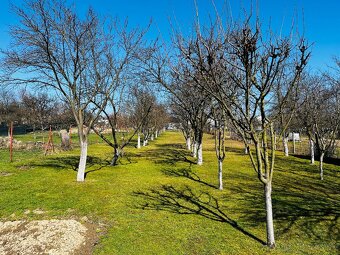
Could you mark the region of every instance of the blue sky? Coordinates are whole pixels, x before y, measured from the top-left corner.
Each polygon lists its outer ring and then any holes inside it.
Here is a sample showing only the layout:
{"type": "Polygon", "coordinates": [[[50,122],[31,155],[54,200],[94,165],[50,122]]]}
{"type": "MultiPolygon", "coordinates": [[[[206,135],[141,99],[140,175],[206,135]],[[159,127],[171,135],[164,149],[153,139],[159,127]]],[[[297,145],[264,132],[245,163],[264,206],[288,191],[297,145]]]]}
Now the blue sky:
{"type": "MultiPolygon", "coordinates": [[[[289,30],[293,19],[298,20],[297,24],[299,32],[304,33],[309,42],[314,43],[310,65],[313,70],[325,70],[328,66],[332,64],[332,57],[336,56],[340,57],[340,0],[329,0],[325,1],[317,0],[257,0],[259,8],[259,12],[263,25],[266,26],[270,23],[273,30],[280,31],[281,27],[285,30],[289,30]]],[[[183,33],[190,33],[195,12],[194,4],[193,0],[123,0],[74,0],[78,11],[82,14],[90,5],[102,15],[118,16],[122,19],[128,17],[131,26],[146,26],[152,17],[153,24],[148,35],[149,38],[154,38],[160,33],[165,40],[169,40],[171,31],[170,20],[181,29],[183,33]]],[[[24,1],[20,0],[1,0],[0,7],[0,47],[3,48],[9,46],[8,25],[16,23],[17,19],[10,11],[10,2],[20,5],[24,1]]],[[[237,19],[242,8],[249,9],[251,0],[214,0],[215,4],[222,16],[226,14],[226,5],[230,6],[233,18],[237,19]]],[[[208,20],[209,14],[214,13],[214,9],[212,4],[212,0],[197,0],[201,18],[203,22],[208,20]]]]}

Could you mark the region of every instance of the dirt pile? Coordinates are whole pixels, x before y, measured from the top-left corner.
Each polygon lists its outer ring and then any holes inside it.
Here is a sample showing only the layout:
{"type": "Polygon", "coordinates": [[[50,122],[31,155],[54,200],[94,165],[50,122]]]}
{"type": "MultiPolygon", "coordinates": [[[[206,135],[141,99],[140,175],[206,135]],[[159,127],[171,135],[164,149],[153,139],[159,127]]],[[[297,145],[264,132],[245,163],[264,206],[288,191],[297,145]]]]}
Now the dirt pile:
{"type": "Polygon", "coordinates": [[[36,254],[34,255],[51,254],[56,255],[91,254],[91,249],[93,245],[93,238],[91,238],[91,230],[76,220],[43,220],[39,221],[33,221],[29,222],[25,221],[16,221],[0,222],[0,254],[3,255],[18,254],[23,255],[27,255],[36,254]]]}

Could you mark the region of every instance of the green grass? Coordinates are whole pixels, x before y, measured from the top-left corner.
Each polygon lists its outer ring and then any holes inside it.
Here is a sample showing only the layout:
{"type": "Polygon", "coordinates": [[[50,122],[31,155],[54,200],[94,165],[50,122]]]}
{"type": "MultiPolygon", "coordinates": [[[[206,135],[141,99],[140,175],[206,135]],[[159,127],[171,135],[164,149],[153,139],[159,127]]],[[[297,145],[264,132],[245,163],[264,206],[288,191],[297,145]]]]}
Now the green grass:
{"type": "Polygon", "coordinates": [[[325,179],[322,183],[319,179],[317,166],[310,166],[308,160],[292,157],[285,158],[278,152],[277,165],[274,173],[273,190],[274,221],[277,246],[275,250],[268,250],[262,243],[265,239],[265,216],[263,196],[263,188],[251,166],[247,155],[243,155],[242,145],[234,141],[228,141],[227,157],[224,163],[224,191],[217,190],[217,164],[211,135],[205,135],[204,152],[204,166],[196,166],[194,160],[184,148],[184,141],[180,133],[167,132],[148,146],[137,150],[132,145],[127,149],[125,158],[115,167],[107,166],[113,149],[102,143],[89,145],[89,153],[88,172],[85,183],[77,183],[75,170],[77,165],[79,150],[64,152],[44,157],[41,151],[15,152],[14,163],[8,163],[8,150],[0,151],[0,173],[10,173],[11,175],[0,174],[0,216],[1,220],[56,218],[81,218],[85,215],[94,222],[106,224],[106,230],[95,250],[94,254],[255,254],[338,254],[340,195],[339,166],[325,164],[325,179]],[[38,208],[47,212],[41,215],[25,214],[26,209],[31,211],[38,208]]]}
{"type": "MultiPolygon", "coordinates": [[[[27,134],[14,134],[14,139],[24,142],[40,142],[47,143],[49,138],[49,131],[36,131],[35,133],[31,132],[27,134]]],[[[90,133],[88,139],[89,144],[100,143],[105,143],[101,138],[94,133],[90,133]]],[[[57,146],[61,144],[61,139],[60,135],[58,131],[53,131],[52,133],[53,143],[57,146]]],[[[79,138],[78,139],[78,135],[73,129],[73,133],[71,133],[71,141],[73,145],[73,146],[77,147],[79,138]]],[[[112,141],[112,135],[110,134],[105,134],[105,137],[112,141]]],[[[118,139],[121,140],[123,133],[118,133],[117,136],[118,139]]],[[[126,137],[125,139],[129,138],[129,134],[124,133],[126,137]]]]}

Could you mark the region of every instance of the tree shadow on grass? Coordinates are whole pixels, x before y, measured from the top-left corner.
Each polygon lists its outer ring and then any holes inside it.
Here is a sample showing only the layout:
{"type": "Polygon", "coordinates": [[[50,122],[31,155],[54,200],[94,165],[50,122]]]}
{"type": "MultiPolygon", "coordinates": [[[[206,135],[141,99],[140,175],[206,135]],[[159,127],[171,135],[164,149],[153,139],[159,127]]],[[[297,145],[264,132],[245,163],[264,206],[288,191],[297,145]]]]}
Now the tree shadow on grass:
{"type": "Polygon", "coordinates": [[[179,162],[184,162],[192,164],[196,164],[196,162],[190,159],[191,156],[189,151],[185,150],[181,144],[177,144],[175,143],[173,144],[155,144],[155,149],[149,149],[149,150],[138,153],[132,154],[134,153],[130,153],[130,155],[136,158],[140,157],[147,158],[147,159],[152,161],[157,164],[161,164],[174,165],[179,162]]]}
{"type": "MultiPolygon", "coordinates": [[[[293,234],[297,231],[297,235],[303,234],[314,240],[320,240],[326,242],[340,240],[340,205],[339,192],[336,187],[336,184],[317,182],[317,180],[303,176],[292,178],[289,174],[276,171],[276,175],[273,181],[273,192],[272,196],[275,230],[278,236],[282,236],[293,234]]],[[[265,222],[266,216],[263,195],[263,190],[254,182],[246,185],[234,185],[229,187],[230,191],[234,193],[242,194],[242,198],[238,200],[238,205],[230,210],[234,213],[239,213],[242,220],[249,222],[265,222]]]]}
{"type": "Polygon", "coordinates": [[[178,189],[170,185],[163,185],[158,188],[151,189],[146,192],[141,191],[133,192],[133,195],[138,197],[142,200],[135,206],[139,209],[148,210],[161,210],[184,215],[188,214],[197,215],[211,220],[229,224],[230,226],[239,231],[248,237],[264,245],[266,244],[265,242],[240,226],[239,226],[237,222],[231,218],[221,210],[218,200],[207,192],[202,192],[196,195],[190,187],[186,186],[182,189],[178,189]]]}
{"type": "MultiPolygon", "coordinates": [[[[340,158],[336,158],[326,157],[324,159],[324,163],[332,164],[335,165],[340,166],[340,158]]],[[[310,156],[309,155],[305,155],[295,154],[291,156],[293,156],[301,159],[305,159],[310,160],[310,156]]],[[[318,161],[319,159],[320,158],[316,157],[315,160],[318,161]]],[[[318,162],[316,162],[316,167],[318,166],[318,162]]]]}
{"type": "Polygon", "coordinates": [[[203,184],[209,187],[217,189],[218,187],[207,182],[203,180],[195,173],[189,168],[189,170],[184,168],[180,168],[182,169],[161,169],[162,173],[168,176],[175,177],[181,177],[186,178],[193,181],[203,184]]]}
{"type": "MultiPolygon", "coordinates": [[[[67,170],[72,169],[70,170],[76,171],[78,170],[79,158],[79,156],[67,156],[63,157],[51,157],[44,160],[40,163],[31,163],[30,166],[33,167],[44,167],[61,170],[67,170]]],[[[87,169],[91,169],[85,172],[85,178],[89,173],[97,171],[109,165],[110,165],[110,161],[107,159],[102,159],[98,157],[92,156],[88,156],[87,159],[86,165],[87,169]]]]}

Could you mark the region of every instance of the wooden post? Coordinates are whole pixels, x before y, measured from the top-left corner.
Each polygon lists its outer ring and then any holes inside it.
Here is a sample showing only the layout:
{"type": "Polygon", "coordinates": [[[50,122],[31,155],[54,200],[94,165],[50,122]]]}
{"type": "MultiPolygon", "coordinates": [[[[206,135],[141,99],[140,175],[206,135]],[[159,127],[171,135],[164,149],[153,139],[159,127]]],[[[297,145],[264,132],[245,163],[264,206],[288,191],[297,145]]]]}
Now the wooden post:
{"type": "Polygon", "coordinates": [[[13,162],[13,122],[11,122],[10,127],[10,147],[9,145],[10,149],[10,162],[13,162]]]}
{"type": "Polygon", "coordinates": [[[52,151],[55,152],[53,140],[53,134],[52,129],[50,124],[50,140],[52,148],[52,151]]]}
{"type": "Polygon", "coordinates": [[[44,155],[46,156],[48,151],[52,149],[53,152],[55,152],[54,148],[53,139],[53,135],[51,126],[50,125],[49,135],[48,142],[47,142],[44,155]]]}

